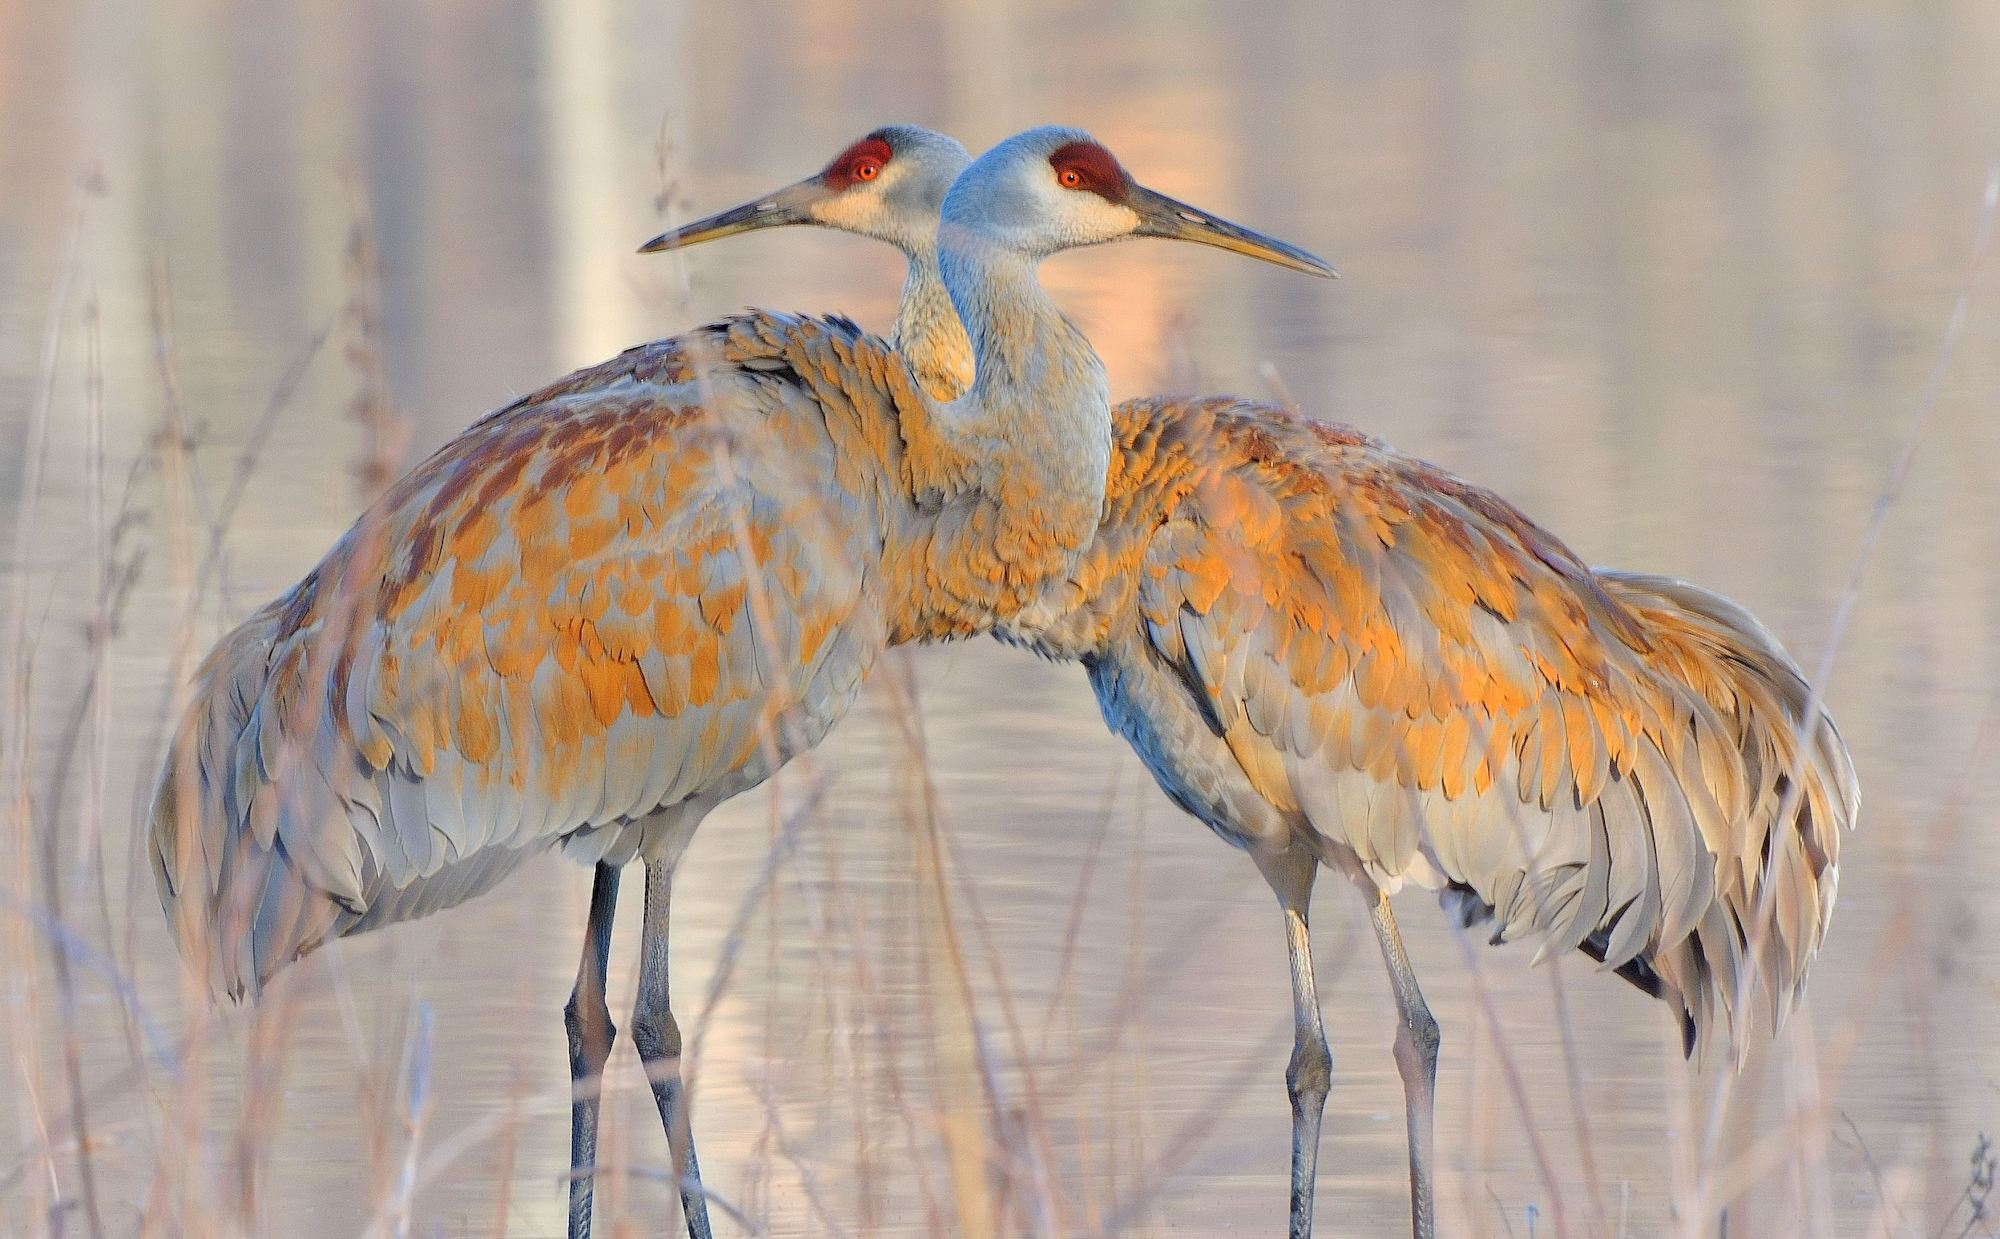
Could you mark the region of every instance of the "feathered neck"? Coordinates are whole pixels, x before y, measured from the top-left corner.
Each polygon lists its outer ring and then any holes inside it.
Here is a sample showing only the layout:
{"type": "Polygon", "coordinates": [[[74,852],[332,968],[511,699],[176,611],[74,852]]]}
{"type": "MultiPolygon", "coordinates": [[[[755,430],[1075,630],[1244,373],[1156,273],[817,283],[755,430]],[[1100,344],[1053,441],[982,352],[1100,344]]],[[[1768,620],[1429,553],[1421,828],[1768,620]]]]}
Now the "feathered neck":
{"type": "Polygon", "coordinates": [[[971,384],[958,399],[934,403],[927,427],[905,427],[913,481],[942,505],[911,588],[922,603],[899,636],[907,638],[967,635],[1007,620],[1066,581],[1101,520],[1111,440],[1108,386],[1095,350],[1039,287],[1035,260],[970,229],[946,229],[935,254],[936,285],[921,254],[913,254],[904,307],[897,320],[899,347],[916,346],[919,382],[963,384],[952,372],[954,354],[972,361],[971,384]],[[936,283],[947,293],[948,307],[937,304],[936,283]]]}
{"type": "Polygon", "coordinates": [[[952,303],[940,270],[935,237],[905,247],[907,270],[891,338],[928,394],[935,400],[943,403],[964,395],[972,385],[975,369],[971,343],[952,303]]]}

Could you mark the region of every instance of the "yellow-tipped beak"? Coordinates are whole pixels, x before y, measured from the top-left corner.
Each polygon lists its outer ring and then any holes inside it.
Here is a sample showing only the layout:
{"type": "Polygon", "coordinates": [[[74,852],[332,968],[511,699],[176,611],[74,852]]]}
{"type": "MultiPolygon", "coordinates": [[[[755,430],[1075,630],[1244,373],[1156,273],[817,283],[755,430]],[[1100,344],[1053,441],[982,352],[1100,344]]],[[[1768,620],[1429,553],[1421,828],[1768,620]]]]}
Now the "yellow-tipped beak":
{"type": "Polygon", "coordinates": [[[661,234],[640,247],[639,253],[651,253],[686,247],[717,239],[761,229],[816,223],[811,213],[811,206],[830,195],[816,176],[661,234]]]}
{"type": "Polygon", "coordinates": [[[1266,261],[1292,270],[1328,278],[1337,278],[1337,272],[1325,261],[1303,249],[1227,221],[1152,190],[1133,185],[1124,201],[1139,214],[1141,225],[1134,235],[1189,241],[1212,246],[1266,261]]]}

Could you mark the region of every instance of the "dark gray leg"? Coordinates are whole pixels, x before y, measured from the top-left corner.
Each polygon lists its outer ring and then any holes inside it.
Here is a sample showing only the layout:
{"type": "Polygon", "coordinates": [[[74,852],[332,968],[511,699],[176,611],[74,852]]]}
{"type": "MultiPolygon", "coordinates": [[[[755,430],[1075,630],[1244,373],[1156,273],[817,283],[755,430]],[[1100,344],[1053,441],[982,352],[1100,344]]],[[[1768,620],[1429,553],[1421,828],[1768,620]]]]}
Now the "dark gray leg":
{"type": "Polygon", "coordinates": [[[591,1230],[598,1119],[603,1073],[616,1034],[604,999],[610,938],[619,881],[619,870],[599,863],[595,871],[585,939],[576,982],[564,1012],[569,1045],[572,1086],[572,1123],[569,1239],[588,1239],[591,1230]]]}
{"type": "Polygon", "coordinates": [[[1387,894],[1378,891],[1371,919],[1393,985],[1400,1019],[1393,1052],[1405,1087],[1408,1134],[1413,1233],[1417,1239],[1433,1239],[1436,1232],[1431,1161],[1434,1142],[1435,1079],[1440,1030],[1422,995],[1395,922],[1387,894]]]}
{"type": "Polygon", "coordinates": [[[1291,971],[1294,1024],[1294,1049],[1288,1066],[1287,1081],[1293,1116],[1289,1239],[1309,1239],[1312,1234],[1317,1164],[1325,1102],[1329,1090],[1332,1060],[1323,1025],[1313,972],[1308,923],[1310,897],[1318,863],[1304,847],[1296,844],[1284,854],[1257,857],[1261,871],[1279,899],[1286,925],[1291,971]]]}
{"type": "Polygon", "coordinates": [[[648,860],[639,993],[634,1014],[632,1034],[654,1094],[668,1140],[690,1239],[711,1239],[711,1227],[691,1129],[685,1112],[681,1065],[682,1038],[669,1001],[669,914],[673,864],[648,860]]]}

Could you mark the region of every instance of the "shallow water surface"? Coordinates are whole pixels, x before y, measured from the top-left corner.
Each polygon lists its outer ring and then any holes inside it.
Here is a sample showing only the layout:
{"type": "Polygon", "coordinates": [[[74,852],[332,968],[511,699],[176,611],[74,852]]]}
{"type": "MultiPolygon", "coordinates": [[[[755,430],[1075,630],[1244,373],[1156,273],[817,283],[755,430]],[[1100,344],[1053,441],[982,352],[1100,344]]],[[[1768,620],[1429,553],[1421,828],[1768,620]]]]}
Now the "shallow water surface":
{"type": "MultiPolygon", "coordinates": [[[[1919,414],[2000,138],[2000,19],[1991,5],[1458,3],[824,4],[91,3],[0,7],[0,489],[6,593],[5,1112],[0,1129],[0,1217],[10,1233],[90,1229],[83,1168],[106,1233],[251,1230],[269,1234],[557,1234],[569,1103],[561,1007],[574,973],[589,880],[553,858],[468,907],[330,949],[293,972],[263,1012],[209,1015],[183,987],[133,825],[170,692],[217,633],[299,577],[358,511],[370,450],[402,469],[484,411],[567,370],[748,303],[890,320],[900,264],[869,243],[799,229],[660,259],[630,252],[660,227],[796,178],[881,121],[947,127],[975,147],[1048,119],[1090,127],[1147,183],[1328,255],[1346,278],[1331,284],[1152,242],[1060,257],[1046,279],[1106,357],[1116,397],[1166,390],[1290,393],[1313,415],[1352,422],[1505,494],[1595,562],[1682,575],[1737,597],[1818,667],[1875,502],[1919,414]],[[192,602],[213,525],[228,516],[219,568],[192,602]]],[[[675,890],[674,972],[708,1184],[764,1234],[1272,1234],[1284,1209],[1289,1008],[1281,922],[1253,867],[1170,806],[1098,719],[1081,674],[982,642],[896,655],[824,748],[705,824],[675,890]]],[[[1698,1217],[1701,1183],[1734,1197],[1729,1234],[1958,1235],[1976,1133],[2000,1131],[2000,972],[1991,723],[2000,622],[2000,289],[1987,274],[1850,612],[1827,693],[1864,780],[1864,823],[1843,857],[1839,914],[1802,1015],[1736,1079],[1709,1143],[1717,1072],[1690,1078],[1659,1005],[1578,961],[1530,970],[1528,949],[1459,941],[1421,894],[1397,906],[1443,1036],[1439,1198],[1450,1234],[1658,1234],[1698,1217]]],[[[1323,1230],[1390,1235],[1406,1225],[1401,1090],[1389,1051],[1393,1012],[1359,899],[1329,880],[1316,903],[1315,946],[1336,1066],[1319,1184],[1323,1230]]],[[[632,1053],[622,1042],[610,1082],[601,1213],[652,1232],[670,1213],[664,1146],[632,1053]]],[[[613,1012],[629,1010],[638,913],[628,906],[613,955],[613,1012]]]]}

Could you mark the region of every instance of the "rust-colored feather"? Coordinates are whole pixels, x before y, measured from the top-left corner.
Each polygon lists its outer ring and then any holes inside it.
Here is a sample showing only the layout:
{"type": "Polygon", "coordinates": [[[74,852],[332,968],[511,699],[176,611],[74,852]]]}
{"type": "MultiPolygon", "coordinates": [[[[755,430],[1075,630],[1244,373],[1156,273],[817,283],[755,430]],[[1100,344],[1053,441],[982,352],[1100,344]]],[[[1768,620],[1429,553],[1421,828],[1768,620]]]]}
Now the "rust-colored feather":
{"type": "Polygon", "coordinates": [[[895,352],[849,323],[751,312],[582,370],[479,420],[392,486],[299,585],[222,639],[202,667],[153,803],[151,848],[163,899],[185,940],[205,942],[217,986],[239,995],[327,938],[470,897],[535,850],[560,843],[581,860],[627,861],[646,842],[680,835],[645,825],[662,814],[694,813],[760,780],[795,748],[816,742],[849,705],[868,666],[887,641],[972,634],[1028,604],[1081,541],[1042,531],[1032,502],[976,491],[895,352]]]}
{"type": "Polygon", "coordinates": [[[1056,612],[1031,611],[1007,635],[1052,656],[1085,660],[1111,723],[1131,740],[1171,796],[1239,845],[1282,848],[1297,834],[1324,852],[1349,851],[1388,890],[1413,877],[1469,890],[1496,915],[1500,935],[1543,934],[1550,949],[1587,948],[1611,967],[1642,966],[1669,984],[1696,1025],[1737,1013],[1744,943],[1763,939],[1758,984],[1781,1009],[1798,993],[1830,912],[1840,836],[1857,812],[1853,771],[1830,721],[1805,717],[1809,692],[1783,647],[1735,604],[1677,581],[1592,570],[1505,501],[1358,432],[1231,399],[1151,399],[1118,407],[1104,523],[1056,612]],[[1788,776],[1799,780],[1786,820],[1777,820],[1788,776]]]}

